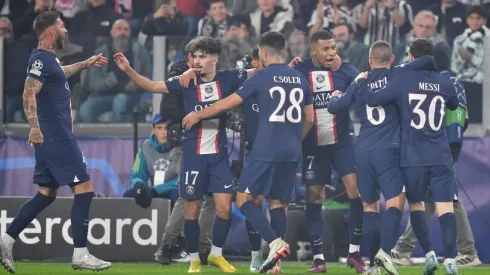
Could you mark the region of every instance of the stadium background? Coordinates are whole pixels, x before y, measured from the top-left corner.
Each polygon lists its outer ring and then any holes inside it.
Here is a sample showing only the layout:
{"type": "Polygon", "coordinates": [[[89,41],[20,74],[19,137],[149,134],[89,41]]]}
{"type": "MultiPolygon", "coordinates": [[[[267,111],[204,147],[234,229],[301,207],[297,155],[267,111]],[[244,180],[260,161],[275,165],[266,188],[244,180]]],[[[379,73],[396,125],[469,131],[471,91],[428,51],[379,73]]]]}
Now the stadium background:
{"type": "MultiPolygon", "coordinates": [[[[245,48],[253,48],[256,36],[247,35],[243,40],[227,37],[229,25],[246,25],[251,31],[254,22],[246,19],[254,10],[260,15],[260,7],[244,1],[228,0],[230,12],[241,13],[240,16],[225,16],[228,26],[223,32],[205,30],[206,20],[198,22],[206,12],[206,1],[178,0],[175,5],[180,11],[174,19],[174,28],[165,30],[146,28],[146,33],[142,31],[149,16],[159,17],[159,1],[139,0],[105,0],[31,0],[0,1],[0,13],[11,19],[12,25],[0,25],[2,39],[0,43],[0,97],[0,209],[0,221],[5,216],[14,217],[16,209],[7,197],[26,197],[34,194],[36,187],[32,184],[33,160],[33,150],[27,143],[28,125],[23,121],[22,107],[19,103],[26,71],[25,65],[31,49],[36,46],[30,25],[36,13],[44,9],[55,9],[62,12],[70,32],[68,49],[57,54],[63,65],[78,62],[93,54],[95,49],[111,41],[109,30],[111,21],[123,17],[129,20],[132,32],[131,40],[144,46],[151,59],[151,75],[153,80],[164,80],[166,72],[171,65],[182,58],[183,45],[198,33],[207,33],[222,38],[225,44],[221,68],[231,68],[246,54],[251,54],[245,48]],[[89,6],[103,4],[97,9],[89,6]]],[[[98,196],[110,198],[121,197],[129,185],[129,177],[134,157],[134,143],[139,144],[151,131],[150,121],[153,114],[159,110],[160,95],[152,96],[143,92],[137,94],[119,115],[114,115],[109,106],[93,121],[83,121],[79,109],[89,97],[97,96],[90,88],[89,72],[85,72],[81,75],[70,79],[75,130],[81,148],[84,153],[98,196]]],[[[469,107],[471,122],[459,161],[456,166],[459,183],[460,197],[467,209],[481,262],[490,263],[490,249],[486,244],[490,236],[490,204],[488,189],[490,174],[490,139],[488,135],[490,127],[490,112],[483,106],[490,106],[489,80],[483,79],[483,92],[466,88],[467,93],[479,95],[479,105],[469,107]]],[[[287,57],[297,56],[308,57],[308,25],[317,5],[318,0],[278,0],[276,4],[282,8],[273,16],[284,16],[285,23],[282,29],[289,42],[287,57]]],[[[233,225],[224,251],[240,254],[247,251],[248,245],[242,215],[235,209],[233,217],[233,225]]],[[[408,27],[399,30],[402,35],[393,38],[400,45],[406,45],[416,12],[424,7],[423,0],[394,1],[406,11],[408,27]]],[[[112,217],[108,214],[109,219],[127,217],[136,219],[141,216],[151,217],[152,209],[129,211],[117,207],[121,200],[114,200],[111,206],[120,212],[118,217],[112,217]]],[[[433,219],[430,224],[437,254],[442,251],[437,219],[433,219]]],[[[355,6],[364,1],[345,1],[352,13],[346,15],[347,21],[356,29],[355,6]]],[[[231,159],[238,157],[239,137],[230,133],[229,138],[232,145],[231,159]]],[[[157,244],[143,245],[134,243],[129,246],[129,250],[137,246],[147,247],[149,252],[140,260],[151,260],[157,244]]],[[[485,53],[483,65],[478,70],[490,69],[490,58],[485,53]]],[[[154,203],[153,207],[168,211],[168,204],[154,203]]],[[[42,243],[30,245],[35,251],[45,249],[42,243]]],[[[140,208],[130,200],[126,200],[124,207],[140,208]]],[[[60,196],[71,197],[70,190],[60,190],[60,196]]],[[[362,44],[364,35],[359,31],[355,40],[362,44]]],[[[351,53],[344,52],[346,59],[356,60],[351,53]]],[[[164,225],[158,224],[158,241],[164,225]]],[[[485,50],[490,46],[490,40],[485,37],[485,50]]],[[[465,1],[470,5],[488,1],[465,1]]],[[[0,235],[7,228],[0,222],[0,235]]],[[[404,215],[402,226],[404,230],[408,215],[404,215]]],[[[421,251],[418,247],[414,256],[421,256],[421,251]]],[[[92,217],[99,215],[96,208],[92,213],[92,217]]],[[[433,5],[440,5],[440,1],[433,0],[433,5]]],[[[112,98],[119,93],[111,93],[112,98]]]]}

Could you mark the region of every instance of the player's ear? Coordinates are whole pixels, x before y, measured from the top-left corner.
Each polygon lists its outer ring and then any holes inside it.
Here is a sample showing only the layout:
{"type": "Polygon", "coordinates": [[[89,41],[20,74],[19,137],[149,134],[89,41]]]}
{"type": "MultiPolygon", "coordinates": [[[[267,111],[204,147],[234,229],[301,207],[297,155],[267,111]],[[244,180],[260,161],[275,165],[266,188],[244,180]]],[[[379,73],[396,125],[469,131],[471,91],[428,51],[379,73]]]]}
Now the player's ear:
{"type": "Polygon", "coordinates": [[[392,53],[390,60],[390,65],[394,63],[395,58],[393,54],[392,53]]]}

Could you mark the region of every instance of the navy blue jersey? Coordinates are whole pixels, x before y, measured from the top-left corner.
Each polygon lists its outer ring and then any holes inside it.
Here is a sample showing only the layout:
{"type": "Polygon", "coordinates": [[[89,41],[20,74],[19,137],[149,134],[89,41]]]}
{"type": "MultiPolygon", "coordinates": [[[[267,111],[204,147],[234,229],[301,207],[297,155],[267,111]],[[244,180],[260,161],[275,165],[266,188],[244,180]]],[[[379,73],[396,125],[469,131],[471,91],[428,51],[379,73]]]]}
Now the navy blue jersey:
{"type": "MultiPolygon", "coordinates": [[[[247,78],[247,71],[232,69],[233,70],[218,71],[212,82],[203,82],[200,78],[196,87],[193,82],[186,89],[180,85],[178,80],[179,76],[173,77],[166,81],[169,92],[178,96],[182,96],[184,103],[184,110],[186,114],[199,111],[209,106],[217,101],[226,97],[233,93],[247,78]]],[[[225,124],[226,114],[222,114],[215,117],[203,120],[190,130],[185,132],[182,143],[184,150],[195,151],[197,155],[213,154],[220,153],[228,153],[227,148],[227,142],[225,124]]]]}
{"type": "MultiPolygon", "coordinates": [[[[342,97],[332,97],[328,105],[329,112],[334,114],[349,108],[350,105],[355,104],[355,109],[361,125],[359,134],[356,140],[356,153],[365,152],[383,148],[400,148],[400,139],[401,129],[399,113],[395,103],[382,106],[368,107],[359,92],[359,85],[353,82],[349,87],[342,97]]],[[[432,59],[428,57],[419,59],[406,65],[396,66],[390,69],[384,68],[378,68],[374,69],[368,74],[367,83],[369,89],[374,92],[384,88],[392,78],[407,69],[412,69],[421,68],[427,65],[432,59]]]]}
{"type": "Polygon", "coordinates": [[[35,49],[32,53],[27,67],[28,76],[36,79],[44,84],[36,97],[37,103],[37,112],[40,128],[45,140],[66,141],[75,141],[75,137],[73,134],[73,125],[71,109],[71,94],[66,75],[54,53],[41,49],[35,49]]]}
{"type": "Polygon", "coordinates": [[[449,143],[463,143],[463,131],[466,120],[467,114],[467,106],[466,95],[464,87],[460,83],[456,77],[449,71],[441,71],[441,74],[447,77],[453,82],[457,92],[459,101],[459,105],[457,109],[453,111],[448,110],[446,114],[445,125],[449,143]]]}
{"type": "Polygon", "coordinates": [[[367,82],[361,78],[358,82],[361,90],[361,94],[367,105],[372,107],[392,103],[396,103],[400,111],[402,132],[401,145],[401,167],[416,166],[452,165],[452,159],[444,124],[444,118],[446,107],[454,111],[458,106],[458,98],[453,82],[438,72],[437,64],[433,61],[421,69],[407,70],[392,79],[385,88],[375,93],[369,92],[367,82]]]}
{"type": "Polygon", "coordinates": [[[350,117],[349,110],[344,110],[336,114],[330,114],[327,109],[327,105],[330,100],[332,92],[339,90],[344,92],[359,73],[355,67],[347,63],[343,63],[337,71],[333,72],[328,69],[315,66],[311,58],[296,65],[295,69],[301,72],[305,78],[309,79],[309,84],[313,93],[314,110],[315,118],[313,129],[304,140],[303,144],[308,148],[314,150],[317,146],[321,146],[340,143],[350,143],[354,141],[354,129],[350,117]]]}
{"type": "Polygon", "coordinates": [[[241,109],[244,117],[244,132],[245,140],[247,148],[251,148],[251,147],[256,136],[259,118],[259,108],[255,97],[250,97],[243,101],[241,109]]]}
{"type": "Polygon", "coordinates": [[[255,74],[255,75],[244,83],[236,93],[245,100],[254,96],[260,109],[257,134],[250,153],[249,157],[253,159],[270,162],[279,162],[284,161],[299,162],[301,157],[301,140],[302,114],[304,106],[312,104],[312,94],[307,82],[300,72],[290,68],[285,64],[273,64],[268,67],[255,74]]]}

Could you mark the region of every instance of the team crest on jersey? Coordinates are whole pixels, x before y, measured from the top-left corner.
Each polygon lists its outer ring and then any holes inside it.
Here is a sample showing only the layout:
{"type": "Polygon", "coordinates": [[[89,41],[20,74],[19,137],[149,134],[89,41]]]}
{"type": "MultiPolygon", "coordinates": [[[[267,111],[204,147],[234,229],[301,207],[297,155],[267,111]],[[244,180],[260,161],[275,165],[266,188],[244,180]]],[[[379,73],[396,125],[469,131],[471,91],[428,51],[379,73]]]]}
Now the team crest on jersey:
{"type": "Polygon", "coordinates": [[[305,178],[309,180],[310,180],[314,179],[315,175],[313,171],[310,170],[305,173],[305,178]]]}
{"type": "Polygon", "coordinates": [[[31,70],[28,72],[35,75],[40,76],[41,74],[41,69],[43,68],[43,64],[41,60],[37,60],[33,62],[31,66],[31,70]]]}
{"type": "Polygon", "coordinates": [[[316,77],[316,81],[319,83],[323,83],[325,80],[325,76],[321,75],[319,75],[316,77]]]}
{"type": "Polygon", "coordinates": [[[315,92],[330,92],[334,90],[334,89],[331,72],[329,71],[312,71],[314,72],[310,72],[309,81],[310,79],[310,85],[312,88],[314,93],[315,92]]]}
{"type": "Polygon", "coordinates": [[[191,195],[194,194],[195,190],[194,186],[189,185],[189,186],[186,187],[186,193],[191,195]]]}
{"type": "Polygon", "coordinates": [[[198,98],[199,102],[203,102],[216,101],[220,99],[221,99],[221,90],[220,85],[218,81],[214,82],[198,85],[198,98]]]}

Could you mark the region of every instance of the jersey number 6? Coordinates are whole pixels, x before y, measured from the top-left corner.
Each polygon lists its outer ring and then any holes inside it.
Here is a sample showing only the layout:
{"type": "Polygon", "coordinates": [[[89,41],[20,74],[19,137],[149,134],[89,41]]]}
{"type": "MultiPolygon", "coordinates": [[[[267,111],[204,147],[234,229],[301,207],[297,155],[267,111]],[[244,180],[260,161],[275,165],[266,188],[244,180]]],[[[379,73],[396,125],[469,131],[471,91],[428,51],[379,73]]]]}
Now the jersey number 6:
{"type": "MultiPolygon", "coordinates": [[[[445,112],[445,101],[443,97],[439,95],[433,97],[430,103],[428,110],[428,120],[430,128],[434,131],[439,131],[443,123],[444,116],[445,112]],[[436,105],[439,100],[440,102],[440,111],[439,109],[440,117],[438,122],[436,126],[435,121],[436,105]]],[[[419,130],[424,128],[425,124],[427,120],[427,116],[425,112],[420,108],[426,99],[428,94],[421,94],[409,93],[409,102],[410,104],[413,100],[416,101],[416,105],[413,110],[413,113],[418,115],[420,119],[417,125],[412,118],[410,125],[414,128],[419,130]]]]}
{"type": "Polygon", "coordinates": [[[277,107],[274,111],[269,118],[269,122],[287,122],[286,121],[293,123],[297,123],[301,122],[301,106],[300,104],[303,100],[304,95],[303,90],[299,88],[293,88],[289,94],[289,98],[290,106],[284,111],[284,106],[286,99],[286,92],[283,88],[279,86],[275,86],[269,90],[272,99],[274,97],[274,93],[278,92],[280,97],[279,99],[279,103],[277,107]],[[295,110],[297,113],[297,117],[293,117],[293,113],[295,110]]]}

